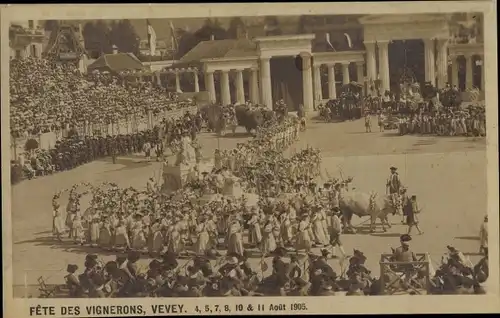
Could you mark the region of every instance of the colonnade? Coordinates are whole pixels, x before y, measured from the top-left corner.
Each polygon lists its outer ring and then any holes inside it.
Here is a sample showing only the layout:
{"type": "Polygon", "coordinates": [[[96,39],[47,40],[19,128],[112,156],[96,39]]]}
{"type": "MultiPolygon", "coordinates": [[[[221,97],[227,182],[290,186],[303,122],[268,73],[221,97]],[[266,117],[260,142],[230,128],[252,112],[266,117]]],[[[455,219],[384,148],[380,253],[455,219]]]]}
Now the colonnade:
{"type": "Polygon", "coordinates": [[[235,77],[236,97],[236,104],[245,104],[245,98],[244,71],[249,73],[249,91],[250,101],[255,104],[259,103],[258,68],[251,68],[249,69],[239,69],[231,70],[209,71],[205,72],[205,77],[206,89],[208,92],[210,101],[214,103],[216,102],[215,78],[214,74],[217,72],[220,74],[220,81],[221,101],[222,105],[228,105],[232,103],[230,84],[230,73],[234,73],[235,77]]]}
{"type": "Polygon", "coordinates": [[[143,80],[144,76],[151,76],[154,83],[155,81],[158,86],[163,87],[162,81],[161,79],[161,75],[167,75],[174,74],[175,78],[175,85],[177,94],[183,92],[180,79],[180,74],[187,73],[191,73],[193,77],[194,83],[194,92],[200,92],[199,78],[198,69],[176,69],[169,71],[162,71],[152,72],[151,74],[145,75],[139,74],[138,77],[140,82],[144,81],[143,80]]]}
{"type": "MultiPolygon", "coordinates": [[[[423,39],[424,45],[425,67],[425,81],[430,82],[438,88],[444,88],[448,80],[448,39],[437,39],[430,38],[423,39]]],[[[383,92],[390,89],[389,52],[389,40],[384,41],[368,42],[364,42],[366,50],[367,77],[372,80],[379,79],[381,84],[381,91],[383,92]],[[376,60],[378,58],[378,74],[376,60]],[[378,56],[376,52],[378,47],[378,56]]]]}
{"type": "Polygon", "coordinates": [[[315,90],[314,99],[317,101],[322,101],[324,98],[322,90],[321,69],[321,65],[326,65],[328,70],[328,99],[337,99],[336,85],[335,66],[340,64],[342,72],[342,85],[349,84],[352,80],[350,77],[349,68],[351,63],[354,63],[356,66],[356,81],[359,83],[364,84],[364,62],[341,62],[339,63],[333,62],[329,63],[325,63],[321,64],[317,63],[314,66],[314,92],[315,90]]]}
{"type": "MultiPolygon", "coordinates": [[[[303,91],[303,99],[302,104],[306,112],[312,111],[314,108],[313,83],[312,64],[312,55],[308,53],[302,53],[300,56],[302,63],[301,67],[303,91]]],[[[260,76],[262,104],[269,108],[273,107],[271,78],[270,61],[271,57],[260,57],[260,76]]]]}
{"type": "Polygon", "coordinates": [[[475,53],[472,52],[468,53],[454,53],[450,55],[451,63],[451,85],[453,86],[460,87],[458,71],[458,57],[462,55],[465,59],[465,90],[474,88],[473,77],[474,57],[478,56],[483,62],[481,65],[481,79],[480,88],[483,92],[485,89],[485,84],[484,82],[485,78],[484,74],[485,70],[485,65],[483,56],[483,52],[475,53]]]}

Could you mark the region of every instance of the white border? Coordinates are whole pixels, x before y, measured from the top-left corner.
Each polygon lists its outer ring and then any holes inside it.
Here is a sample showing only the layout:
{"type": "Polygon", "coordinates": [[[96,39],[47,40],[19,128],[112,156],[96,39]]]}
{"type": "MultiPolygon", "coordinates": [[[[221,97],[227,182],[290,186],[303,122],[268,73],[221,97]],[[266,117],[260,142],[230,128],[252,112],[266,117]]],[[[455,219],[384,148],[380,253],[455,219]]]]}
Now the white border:
{"type": "MultiPolygon", "coordinates": [[[[10,21],[34,19],[121,19],[218,17],[269,15],[338,14],[438,13],[455,12],[483,12],[485,23],[485,60],[487,64],[485,75],[487,115],[487,165],[490,264],[500,264],[499,251],[498,170],[498,116],[496,30],[496,1],[459,1],[413,2],[363,3],[294,3],[220,4],[106,5],[62,5],[13,5],[3,6],[1,13],[2,48],[1,52],[2,100],[2,195],[4,311],[5,317],[22,317],[29,316],[29,306],[44,305],[62,306],[67,305],[84,305],[141,304],[146,307],[152,304],[183,304],[185,308],[190,308],[189,314],[196,314],[193,310],[195,305],[216,304],[234,306],[241,303],[246,308],[246,304],[288,304],[305,302],[308,307],[307,312],[285,312],[290,314],[299,313],[317,314],[324,313],[448,313],[500,312],[499,278],[498,267],[490,266],[489,295],[481,296],[402,296],[353,297],[336,297],[329,299],[322,297],[311,297],[301,298],[293,297],[215,298],[171,299],[166,298],[114,299],[12,299],[12,235],[10,205],[9,143],[8,92],[9,63],[8,28],[10,21]]],[[[255,314],[273,314],[267,310],[255,314]]],[[[484,211],[477,211],[480,218],[484,211]]],[[[153,315],[149,308],[148,315],[153,315]]],[[[229,314],[224,312],[212,314],[229,314]]],[[[231,314],[239,314],[233,310],[231,314]]],[[[250,314],[245,311],[240,314],[250,314]]]]}

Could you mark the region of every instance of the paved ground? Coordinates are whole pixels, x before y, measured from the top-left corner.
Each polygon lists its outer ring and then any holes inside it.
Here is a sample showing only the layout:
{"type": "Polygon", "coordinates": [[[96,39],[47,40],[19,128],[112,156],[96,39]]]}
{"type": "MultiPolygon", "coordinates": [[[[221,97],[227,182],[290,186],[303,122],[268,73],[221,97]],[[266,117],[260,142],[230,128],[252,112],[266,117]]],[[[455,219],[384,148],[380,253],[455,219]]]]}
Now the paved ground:
{"type": "MultiPolygon", "coordinates": [[[[360,191],[377,191],[383,194],[389,166],[398,166],[403,181],[411,193],[417,195],[423,210],[420,220],[425,235],[415,236],[412,245],[416,252],[428,252],[435,261],[439,260],[447,244],[451,244],[469,254],[473,262],[477,261],[478,242],[477,238],[479,226],[486,211],[486,165],[485,142],[482,138],[397,136],[392,132],[378,133],[364,133],[363,121],[330,124],[310,122],[308,129],[293,148],[297,150],[308,145],[321,148],[323,155],[323,170],[338,175],[341,168],[345,175],[354,175],[354,183],[360,191]]],[[[60,283],[64,275],[66,264],[71,263],[82,265],[84,256],[92,249],[57,243],[51,237],[52,220],[51,201],[53,193],[81,181],[92,182],[112,181],[125,186],[143,187],[148,177],[160,175],[160,165],[155,162],[148,163],[138,158],[119,158],[115,165],[108,160],[97,161],[70,171],[20,183],[12,188],[12,198],[14,284],[22,287],[23,283],[34,284],[39,276],[44,276],[49,283],[60,283]]],[[[368,258],[368,265],[376,274],[379,270],[378,263],[381,253],[390,252],[390,247],[397,247],[399,235],[406,231],[406,227],[400,224],[400,217],[392,217],[391,222],[395,225],[386,233],[346,235],[343,240],[348,254],[354,248],[364,251],[368,258]]],[[[203,154],[211,156],[215,147],[230,148],[247,139],[240,136],[216,139],[210,134],[202,134],[203,154]]],[[[23,288],[15,288],[16,295],[23,296],[23,288]]],[[[360,224],[364,221],[354,217],[353,224],[360,224]]],[[[102,258],[108,260],[114,257],[103,253],[102,258]]],[[[338,268],[338,261],[330,260],[333,265],[338,268]]]]}

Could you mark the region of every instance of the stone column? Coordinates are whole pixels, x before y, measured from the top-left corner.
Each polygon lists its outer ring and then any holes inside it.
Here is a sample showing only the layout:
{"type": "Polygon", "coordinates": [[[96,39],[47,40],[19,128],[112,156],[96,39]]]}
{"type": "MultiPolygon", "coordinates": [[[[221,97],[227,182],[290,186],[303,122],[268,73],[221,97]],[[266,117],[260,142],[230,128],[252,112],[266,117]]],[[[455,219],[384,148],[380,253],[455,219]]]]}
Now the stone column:
{"type": "Polygon", "coordinates": [[[176,92],[178,93],[182,93],[182,91],[180,87],[180,81],[179,74],[177,71],[175,74],[175,78],[176,92]]]}
{"type": "Polygon", "coordinates": [[[258,77],[258,72],[257,68],[252,68],[250,71],[250,80],[249,84],[250,96],[250,101],[255,104],[259,104],[259,96],[258,77]]]}
{"type": "Polygon", "coordinates": [[[456,86],[457,88],[458,89],[459,89],[459,85],[458,68],[458,61],[457,56],[452,56],[451,59],[452,59],[451,72],[451,83],[452,87],[456,86]]]}
{"type": "Polygon", "coordinates": [[[467,89],[471,89],[473,86],[473,72],[472,55],[467,55],[465,56],[466,62],[466,84],[465,88],[467,89]]]}
{"type": "Polygon", "coordinates": [[[313,91],[313,85],[311,63],[311,54],[301,54],[302,62],[302,69],[303,91],[303,103],[305,113],[313,111],[314,102],[313,91]]]}
{"type": "Polygon", "coordinates": [[[335,69],[335,64],[331,64],[329,65],[328,66],[328,83],[329,99],[332,100],[337,98],[336,89],[335,69]]]}
{"type": "Polygon", "coordinates": [[[356,63],[357,77],[357,82],[362,85],[363,91],[362,90],[364,96],[365,94],[365,89],[364,70],[364,65],[362,62],[358,62],[356,63]]]}
{"type": "Polygon", "coordinates": [[[424,39],[424,43],[425,65],[425,81],[433,83],[432,84],[432,85],[436,86],[436,83],[435,78],[436,80],[435,71],[435,65],[434,44],[434,39],[424,39]]]}
{"type": "Polygon", "coordinates": [[[199,81],[198,72],[196,71],[193,72],[194,78],[194,88],[195,92],[199,92],[200,88],[199,90],[199,81]]]}
{"type": "Polygon", "coordinates": [[[446,39],[441,39],[437,41],[437,55],[438,53],[437,62],[438,62],[437,67],[437,88],[440,89],[445,88],[447,80],[448,62],[448,43],[446,39]]]}
{"type": "Polygon", "coordinates": [[[381,42],[377,42],[379,49],[379,68],[381,84],[381,91],[382,95],[383,95],[385,91],[390,90],[390,78],[389,71],[388,48],[388,41],[385,41],[381,42]]]}
{"type": "Polygon", "coordinates": [[[212,72],[206,72],[205,83],[207,91],[208,91],[209,99],[212,103],[215,103],[216,101],[215,82],[214,81],[214,73],[212,72]]]}
{"type": "Polygon", "coordinates": [[[242,70],[236,70],[236,86],[237,94],[236,98],[237,104],[244,104],[245,102],[244,86],[243,75],[242,70]]]}
{"type": "Polygon", "coordinates": [[[223,70],[221,73],[221,92],[222,104],[223,106],[230,105],[231,103],[231,99],[229,81],[229,74],[227,70],[223,70]]]}
{"type": "Polygon", "coordinates": [[[342,63],[342,81],[344,85],[350,83],[349,67],[349,63],[342,63]]]}
{"type": "Polygon", "coordinates": [[[322,93],[322,87],[321,80],[320,67],[319,65],[315,65],[314,68],[314,97],[315,101],[320,102],[321,102],[323,98],[322,93]]]}
{"type": "Polygon", "coordinates": [[[160,76],[160,72],[158,72],[154,75],[156,75],[157,85],[160,87],[162,87],[161,77],[160,76]]]}
{"type": "Polygon", "coordinates": [[[270,58],[261,58],[260,62],[261,80],[261,100],[262,104],[266,106],[267,108],[272,109],[273,105],[272,100],[272,90],[271,81],[270,62],[270,58]]]}
{"type": "MultiPolygon", "coordinates": [[[[376,56],[375,43],[373,42],[366,42],[364,43],[366,50],[366,54],[367,74],[368,82],[371,83],[371,81],[375,81],[377,79],[376,60],[376,56]]],[[[372,93],[370,89],[368,87],[368,90],[370,94],[372,93]]]]}

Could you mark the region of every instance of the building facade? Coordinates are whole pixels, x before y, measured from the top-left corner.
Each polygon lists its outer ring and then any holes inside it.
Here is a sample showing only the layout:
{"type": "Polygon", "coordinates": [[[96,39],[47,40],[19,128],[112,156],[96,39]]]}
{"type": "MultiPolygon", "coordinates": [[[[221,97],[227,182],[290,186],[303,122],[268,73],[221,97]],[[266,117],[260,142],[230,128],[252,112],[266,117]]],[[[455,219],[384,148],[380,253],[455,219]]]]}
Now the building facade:
{"type": "Polygon", "coordinates": [[[30,57],[41,58],[48,39],[48,37],[38,20],[30,20],[26,21],[13,22],[9,29],[9,35],[10,57],[13,58],[17,58],[30,57]]]}
{"type": "Polygon", "coordinates": [[[204,86],[212,102],[219,102],[223,104],[243,103],[247,100],[271,107],[276,101],[272,79],[279,75],[271,73],[271,61],[276,58],[285,57],[293,57],[300,60],[301,84],[302,94],[300,104],[304,105],[305,109],[311,111],[326,99],[336,99],[340,85],[355,81],[361,83],[365,88],[365,93],[372,93],[366,89],[374,80],[380,83],[380,92],[391,90],[391,85],[397,73],[394,69],[398,58],[406,54],[406,49],[412,41],[420,43],[422,59],[414,58],[415,64],[410,67],[421,71],[422,78],[418,80],[421,84],[431,82],[436,88],[444,88],[447,84],[455,86],[464,91],[476,88],[484,91],[484,73],[482,68],[484,55],[483,43],[480,39],[480,26],[466,22],[450,15],[440,14],[425,14],[420,15],[370,15],[357,18],[362,35],[356,38],[362,38],[362,48],[350,44],[348,49],[340,51],[326,50],[317,52],[313,47],[319,33],[310,34],[280,35],[256,37],[251,40],[231,40],[213,41],[213,47],[218,47],[217,54],[213,55],[206,42],[202,42],[182,58],[179,65],[170,67],[182,73],[183,65],[198,62],[198,71],[203,74],[204,86]],[[401,43],[404,49],[399,48],[391,54],[395,43],[401,43]],[[327,85],[326,94],[323,87],[327,85]],[[325,72],[328,76],[321,76],[325,72]]]}

